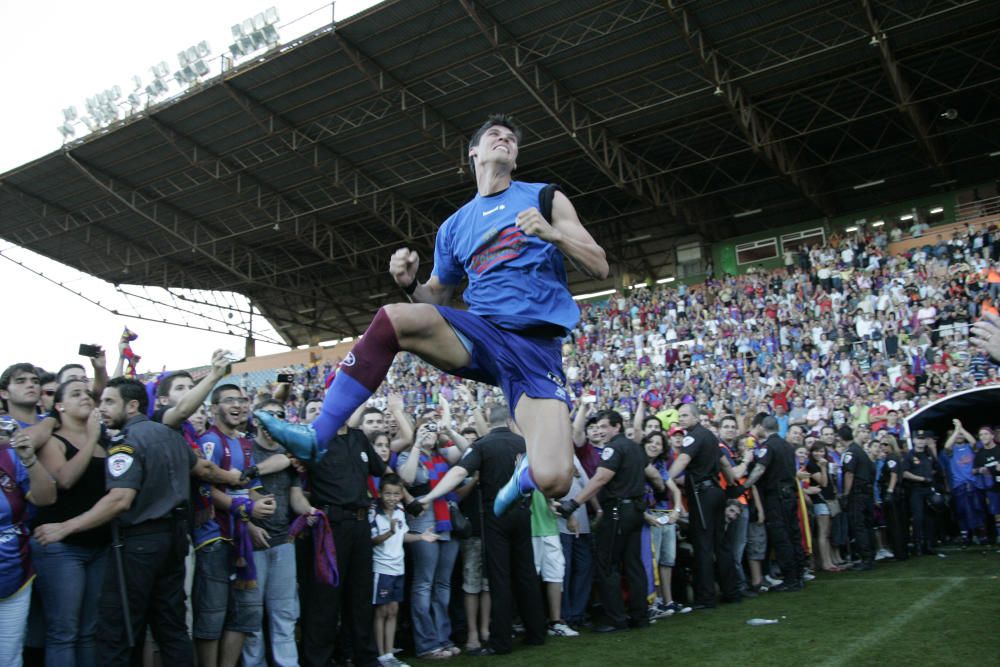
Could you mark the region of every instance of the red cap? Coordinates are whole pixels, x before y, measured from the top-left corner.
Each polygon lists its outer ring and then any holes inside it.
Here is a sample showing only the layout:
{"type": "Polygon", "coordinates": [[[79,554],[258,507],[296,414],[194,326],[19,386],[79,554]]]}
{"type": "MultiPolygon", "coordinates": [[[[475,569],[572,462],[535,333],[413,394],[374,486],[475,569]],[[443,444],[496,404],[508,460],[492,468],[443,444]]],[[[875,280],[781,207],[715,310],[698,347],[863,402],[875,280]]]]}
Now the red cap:
{"type": "Polygon", "coordinates": [[[672,436],[678,434],[682,434],[685,432],[684,429],[676,425],[671,427],[668,431],[668,436],[672,436]]]}

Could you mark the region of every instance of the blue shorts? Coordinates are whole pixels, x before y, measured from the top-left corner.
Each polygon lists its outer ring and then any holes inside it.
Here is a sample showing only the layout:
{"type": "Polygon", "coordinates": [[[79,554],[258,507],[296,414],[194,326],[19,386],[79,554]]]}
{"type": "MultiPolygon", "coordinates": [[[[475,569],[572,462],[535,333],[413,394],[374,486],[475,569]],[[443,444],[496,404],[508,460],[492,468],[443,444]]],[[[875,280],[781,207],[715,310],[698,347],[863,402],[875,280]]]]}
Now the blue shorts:
{"type": "Polygon", "coordinates": [[[444,306],[437,306],[438,311],[451,326],[470,353],[471,360],[468,366],[450,371],[454,375],[499,387],[504,391],[512,415],[521,396],[525,395],[531,398],[560,400],[572,407],[566,388],[566,380],[562,366],[560,338],[543,338],[526,336],[500,328],[478,315],[444,306]]]}
{"type": "Polygon", "coordinates": [[[394,602],[402,602],[404,598],[404,585],[405,575],[394,575],[374,573],[373,597],[372,602],[376,606],[388,604],[394,602]]]}

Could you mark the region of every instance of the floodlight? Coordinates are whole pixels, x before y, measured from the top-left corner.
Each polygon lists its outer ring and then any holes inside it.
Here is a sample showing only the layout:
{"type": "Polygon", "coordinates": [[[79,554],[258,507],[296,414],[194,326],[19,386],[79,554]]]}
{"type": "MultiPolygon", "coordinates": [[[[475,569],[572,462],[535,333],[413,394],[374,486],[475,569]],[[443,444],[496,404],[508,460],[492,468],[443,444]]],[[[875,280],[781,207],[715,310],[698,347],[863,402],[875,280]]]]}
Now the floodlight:
{"type": "Polygon", "coordinates": [[[161,61],[161,62],[151,68],[151,70],[156,78],[161,79],[166,79],[169,75],[169,67],[165,61],[161,61]]]}
{"type": "Polygon", "coordinates": [[[120,99],[122,96],[122,91],[119,85],[114,85],[109,91],[111,99],[116,100],[120,99]]]}
{"type": "Polygon", "coordinates": [[[63,109],[64,120],[67,122],[70,122],[77,119],[77,111],[75,106],[70,106],[63,109]]]}
{"type": "Polygon", "coordinates": [[[250,53],[256,49],[255,45],[253,40],[248,36],[243,36],[239,41],[241,48],[245,55],[250,53]]]}
{"type": "Polygon", "coordinates": [[[73,127],[67,122],[62,125],[57,127],[57,129],[64,138],[67,139],[75,135],[75,131],[73,127]]]}
{"type": "Polygon", "coordinates": [[[234,39],[238,41],[240,37],[244,35],[242,28],[240,24],[234,24],[231,28],[232,35],[234,39]]]}
{"type": "Polygon", "coordinates": [[[277,23],[279,19],[278,10],[272,6],[265,11],[264,15],[265,19],[265,23],[268,25],[273,25],[277,23]]]}
{"type": "Polygon", "coordinates": [[[194,71],[197,77],[202,77],[208,75],[210,71],[208,67],[203,60],[197,60],[193,65],[194,71]]]}
{"type": "Polygon", "coordinates": [[[265,47],[267,44],[264,37],[260,31],[253,31],[250,36],[252,40],[253,44],[253,50],[256,50],[265,47]]]}
{"type": "Polygon", "coordinates": [[[264,26],[261,32],[267,44],[271,45],[279,42],[280,40],[278,32],[273,25],[268,24],[264,26]]]}
{"type": "Polygon", "coordinates": [[[195,47],[196,52],[199,58],[206,58],[210,55],[211,51],[207,41],[203,41],[199,42],[195,47]]]}
{"type": "Polygon", "coordinates": [[[142,87],[142,82],[141,78],[137,75],[132,75],[133,91],[139,91],[142,87]]]}
{"type": "Polygon", "coordinates": [[[187,58],[187,62],[183,63],[182,67],[193,63],[199,59],[196,47],[193,46],[186,49],[185,52],[187,58]]]}
{"type": "Polygon", "coordinates": [[[88,116],[83,116],[81,119],[90,131],[93,132],[99,129],[99,124],[92,118],[88,116]]]}
{"type": "Polygon", "coordinates": [[[235,59],[245,55],[245,53],[239,43],[234,43],[229,45],[229,50],[233,58],[235,59]]]}
{"type": "Polygon", "coordinates": [[[182,71],[177,71],[174,73],[174,77],[178,84],[183,86],[186,82],[182,71]]]}
{"type": "Polygon", "coordinates": [[[185,66],[189,63],[188,56],[186,50],[182,50],[177,53],[177,59],[181,68],[185,66]]]}
{"type": "Polygon", "coordinates": [[[253,19],[245,19],[241,24],[242,30],[242,35],[247,36],[254,32],[253,19]]]}
{"type": "Polygon", "coordinates": [[[255,30],[262,30],[265,25],[266,25],[265,18],[263,13],[259,13],[252,18],[252,23],[255,30]]]}
{"type": "Polygon", "coordinates": [[[127,98],[133,112],[141,106],[141,99],[137,93],[133,92],[127,98]]]}

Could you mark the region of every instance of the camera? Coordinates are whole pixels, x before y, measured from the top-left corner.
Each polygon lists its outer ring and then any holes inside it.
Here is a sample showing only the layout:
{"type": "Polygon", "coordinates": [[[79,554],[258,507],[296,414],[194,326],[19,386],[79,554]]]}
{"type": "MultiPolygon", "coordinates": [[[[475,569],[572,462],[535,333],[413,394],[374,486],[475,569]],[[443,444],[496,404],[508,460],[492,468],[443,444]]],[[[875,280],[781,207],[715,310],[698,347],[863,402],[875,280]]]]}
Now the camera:
{"type": "Polygon", "coordinates": [[[278,373],[276,382],[281,383],[292,383],[294,380],[294,375],[290,373],[278,373]]]}

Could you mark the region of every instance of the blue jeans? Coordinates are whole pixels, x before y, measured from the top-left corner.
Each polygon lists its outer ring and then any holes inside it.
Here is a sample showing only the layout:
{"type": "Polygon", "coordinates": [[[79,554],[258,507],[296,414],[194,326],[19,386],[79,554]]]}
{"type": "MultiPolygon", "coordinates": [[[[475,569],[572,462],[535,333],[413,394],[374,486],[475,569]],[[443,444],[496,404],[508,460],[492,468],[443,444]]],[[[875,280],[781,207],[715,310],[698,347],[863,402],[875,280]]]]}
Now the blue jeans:
{"type": "Polygon", "coordinates": [[[36,585],[42,598],[46,622],[45,657],[47,667],[91,667],[96,665],[96,638],[98,599],[103,583],[109,551],[108,547],[89,547],[60,543],[54,543],[44,547],[32,539],[31,544],[32,560],[37,573],[36,585]]]}
{"type": "Polygon", "coordinates": [[[561,533],[560,537],[565,561],[565,568],[561,607],[564,620],[571,623],[583,621],[592,586],[593,568],[593,547],[591,534],[583,533],[578,536],[561,533]]]}
{"type": "Polygon", "coordinates": [[[450,644],[451,624],[448,610],[449,606],[452,571],[459,551],[459,540],[451,539],[431,543],[420,541],[411,543],[414,569],[411,593],[411,611],[416,653],[420,657],[450,644]]]}
{"type": "MultiPolygon", "coordinates": [[[[295,639],[295,626],[299,616],[299,602],[296,587],[296,567],[295,544],[286,542],[254,553],[258,587],[262,593],[265,614],[269,622],[271,645],[275,667],[296,667],[299,663],[295,639]]],[[[242,654],[244,667],[256,667],[268,665],[263,632],[259,630],[246,637],[242,654]]]]}
{"type": "Polygon", "coordinates": [[[734,557],[738,587],[742,591],[748,588],[745,572],[743,566],[743,556],[747,544],[749,520],[749,509],[748,505],[741,505],[741,515],[727,527],[726,538],[730,545],[734,557]]]}
{"type": "Polygon", "coordinates": [[[21,590],[7,598],[0,600],[0,665],[7,667],[22,667],[22,653],[27,627],[27,622],[30,606],[33,582],[29,582],[21,590]]]}

